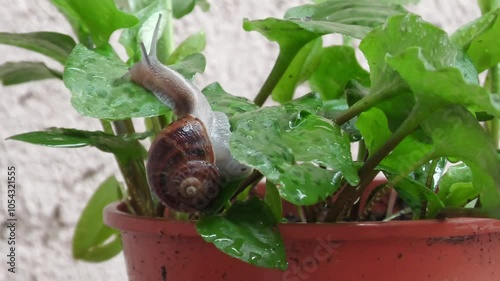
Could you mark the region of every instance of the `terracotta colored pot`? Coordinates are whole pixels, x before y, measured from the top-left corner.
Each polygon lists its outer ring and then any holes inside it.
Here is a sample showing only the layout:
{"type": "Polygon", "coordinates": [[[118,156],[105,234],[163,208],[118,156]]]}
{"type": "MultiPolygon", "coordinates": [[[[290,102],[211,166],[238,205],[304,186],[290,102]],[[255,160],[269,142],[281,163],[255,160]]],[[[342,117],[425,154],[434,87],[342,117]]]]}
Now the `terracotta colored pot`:
{"type": "Polygon", "coordinates": [[[158,218],[137,217],[126,213],[124,204],[114,203],[106,207],[104,214],[104,221],[107,225],[121,230],[125,257],[130,281],[198,281],[202,280],[259,281],[272,281],[276,280],[291,281],[307,280],[322,281],[332,280],[339,281],[358,281],[362,280],[381,281],[500,281],[500,220],[467,218],[442,221],[433,220],[421,221],[398,221],[383,223],[302,224],[284,224],[279,226],[284,239],[290,268],[285,272],[254,267],[224,254],[198,236],[192,223],[165,220],[158,218]]]}

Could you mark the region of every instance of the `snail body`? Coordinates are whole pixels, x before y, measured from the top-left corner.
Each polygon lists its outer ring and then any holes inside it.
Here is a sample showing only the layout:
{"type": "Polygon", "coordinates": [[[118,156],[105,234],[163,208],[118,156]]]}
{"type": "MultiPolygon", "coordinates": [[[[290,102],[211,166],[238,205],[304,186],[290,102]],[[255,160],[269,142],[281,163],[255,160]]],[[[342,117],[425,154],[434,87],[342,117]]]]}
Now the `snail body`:
{"type": "Polygon", "coordinates": [[[141,44],[142,52],[142,60],[133,65],[129,70],[130,80],[150,91],[163,103],[172,109],[178,120],[169,125],[160,132],[151,146],[148,156],[146,170],[150,187],[163,204],[173,209],[188,212],[202,211],[217,196],[223,183],[245,177],[251,172],[250,168],[240,163],[233,158],[229,150],[230,126],[227,116],[220,112],[214,112],[205,96],[191,83],[180,74],[164,65],[156,57],[156,44],[161,16],[154,31],[149,54],[145,50],[144,44],[141,44]]]}

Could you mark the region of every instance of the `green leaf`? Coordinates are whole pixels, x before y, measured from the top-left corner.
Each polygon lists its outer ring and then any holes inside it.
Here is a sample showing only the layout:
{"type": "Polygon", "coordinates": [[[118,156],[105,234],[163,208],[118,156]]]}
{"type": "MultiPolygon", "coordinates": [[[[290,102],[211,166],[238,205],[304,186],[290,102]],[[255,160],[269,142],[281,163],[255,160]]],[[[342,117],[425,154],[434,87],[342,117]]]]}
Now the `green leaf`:
{"type": "Polygon", "coordinates": [[[322,50],[322,42],[321,38],[317,38],[304,46],[293,59],[285,72],[272,92],[272,96],[275,101],[282,103],[289,101],[293,98],[294,93],[297,86],[309,78],[313,71],[315,70],[319,63],[322,50]]]}
{"type": "Polygon", "coordinates": [[[155,1],[134,13],[134,15],[139,19],[139,23],[131,28],[125,29],[121,35],[119,41],[125,48],[129,57],[129,63],[135,63],[141,60],[142,56],[142,51],[140,45],[141,41],[149,52],[152,42],[153,33],[157,23],[159,15],[163,15],[160,25],[159,35],[161,33],[166,21],[167,8],[164,1],[155,1]]]}
{"type": "MultiPolygon", "coordinates": [[[[407,178],[403,178],[397,182],[394,187],[398,193],[398,194],[409,206],[412,210],[415,218],[420,214],[421,206],[424,201],[428,202],[427,218],[434,218],[444,206],[439,197],[431,190],[425,186],[411,179],[407,178]]],[[[388,176],[389,180],[392,180],[396,177],[392,176],[388,176]]]]}
{"type": "MultiPolygon", "coordinates": [[[[442,176],[438,183],[439,187],[437,193],[437,195],[443,203],[445,207],[463,207],[471,200],[479,196],[478,189],[474,188],[472,181],[472,174],[470,168],[463,164],[460,164],[449,167],[447,172],[442,176]]],[[[429,208],[434,208],[430,201],[429,208]]]]}
{"type": "Polygon", "coordinates": [[[275,217],[277,222],[281,221],[283,209],[282,211],[282,203],[280,195],[278,190],[274,184],[269,181],[266,181],[266,191],[264,199],[264,201],[273,213],[275,217]]]}
{"type": "MultiPolygon", "coordinates": [[[[390,66],[394,68],[408,84],[415,94],[417,102],[425,105],[434,104],[432,105],[449,103],[456,104],[462,104],[477,112],[484,111],[494,114],[500,118],[500,102],[494,100],[487,90],[477,84],[477,74],[464,77],[464,73],[460,68],[454,67],[447,67],[439,68],[433,67],[432,61],[427,60],[424,54],[425,51],[419,48],[410,48],[395,56],[388,56],[386,60],[390,66]]],[[[437,60],[433,56],[432,60],[437,60]]]]}
{"type": "Polygon", "coordinates": [[[500,8],[500,0],[478,0],[478,4],[482,12],[482,13],[486,13],[490,11],[495,9],[500,8]]]}
{"type": "Polygon", "coordinates": [[[88,202],[77,223],[72,242],[73,258],[93,262],[98,262],[107,260],[118,254],[122,249],[121,239],[119,231],[104,225],[103,220],[103,211],[104,207],[111,203],[121,199],[120,192],[120,186],[117,180],[112,176],[99,186],[88,202]]]}
{"type": "Polygon", "coordinates": [[[386,59],[387,55],[395,56],[400,53],[411,47],[421,47],[423,57],[427,58],[430,65],[437,69],[448,67],[454,65],[461,51],[450,41],[446,32],[431,24],[423,21],[418,16],[411,14],[406,15],[399,15],[389,18],[386,24],[372,30],[361,42],[360,47],[369,63],[372,86],[371,90],[372,94],[377,94],[390,85],[404,85],[404,83],[394,69],[388,66],[386,59]],[[439,48],[434,47],[439,44],[439,48]]]}
{"type": "Polygon", "coordinates": [[[495,20],[493,24],[488,28],[483,30],[472,39],[467,49],[467,53],[469,57],[474,64],[478,72],[481,72],[499,63],[500,61],[500,52],[499,48],[495,47],[500,45],[500,39],[498,35],[500,32],[500,9],[490,12],[495,15],[495,20]]]}
{"type": "Polygon", "coordinates": [[[188,56],[183,59],[177,63],[173,65],[169,65],[170,68],[182,74],[185,78],[189,80],[193,80],[196,73],[203,73],[206,65],[206,60],[204,54],[197,53],[188,56]]]}
{"type": "Polygon", "coordinates": [[[228,185],[224,186],[217,196],[212,203],[203,210],[203,214],[214,214],[216,213],[224,207],[238,190],[241,181],[235,181],[228,183],[228,185]]]}
{"type": "Polygon", "coordinates": [[[75,148],[87,146],[93,146],[105,152],[109,152],[114,153],[118,157],[124,159],[130,157],[142,156],[146,152],[142,149],[137,149],[136,140],[141,140],[149,137],[151,133],[134,134],[123,136],[117,136],[98,131],[86,131],[74,129],[58,128],[50,128],[45,131],[30,132],[9,137],[8,139],[26,142],[28,143],[58,148],[75,148]]]}
{"type": "Polygon", "coordinates": [[[66,86],[72,93],[72,97],[71,101],[74,108],[82,115],[101,119],[116,120],[139,117],[148,117],[162,115],[170,111],[167,107],[160,102],[153,94],[141,87],[122,77],[128,73],[128,67],[116,55],[112,53],[106,56],[97,53],[86,48],[82,45],[77,45],[68,59],[64,72],[64,82],[66,86]]]}
{"type": "Polygon", "coordinates": [[[343,96],[345,87],[350,80],[354,79],[363,86],[368,87],[370,84],[370,80],[369,73],[366,71],[359,65],[355,56],[355,52],[352,47],[344,46],[332,46],[324,49],[321,56],[321,60],[320,64],[311,77],[309,81],[312,90],[320,93],[325,100],[337,99],[343,96]]]}
{"type": "MultiPolygon", "coordinates": [[[[430,154],[433,150],[432,145],[422,140],[418,131],[408,136],[399,143],[390,154],[383,159],[380,164],[397,174],[404,176],[413,171],[412,168],[423,158],[430,154]]],[[[375,107],[362,113],[359,117],[356,123],[356,126],[360,131],[364,139],[366,146],[371,155],[376,152],[389,138],[393,133],[389,130],[387,116],[379,109],[375,107]]]]}
{"type": "Polygon", "coordinates": [[[8,62],[0,66],[0,79],[4,85],[11,85],[40,80],[53,78],[57,78],[62,79],[62,73],[61,73],[46,66],[44,63],[36,62],[22,61],[24,62],[8,62]]]}
{"type": "Polygon", "coordinates": [[[205,241],[212,243],[221,251],[231,256],[251,264],[263,267],[285,270],[287,267],[286,255],[282,239],[280,234],[275,226],[277,222],[274,217],[272,212],[264,202],[255,197],[245,202],[237,202],[222,216],[208,216],[201,219],[195,224],[198,232],[205,241]]]}
{"type": "Polygon", "coordinates": [[[19,47],[34,51],[47,56],[63,64],[64,64],[67,58],[76,44],[74,40],[70,36],[63,34],[52,32],[41,32],[25,33],[21,34],[0,32],[0,44],[5,44],[19,47]]]}
{"type": "Polygon", "coordinates": [[[471,113],[461,106],[456,105],[434,111],[425,121],[422,125],[422,129],[431,137],[434,144],[434,149],[433,156],[439,157],[443,156],[456,158],[464,162],[472,170],[472,181],[473,185],[479,192],[482,205],[486,210],[500,207],[500,165],[500,161],[497,157],[496,150],[487,135],[471,113]]]}
{"type": "Polygon", "coordinates": [[[225,113],[229,117],[242,113],[255,110],[259,108],[259,107],[247,99],[242,97],[234,96],[228,93],[223,89],[219,83],[215,82],[202,89],[202,91],[209,101],[213,111],[217,111],[225,113]]]}
{"type": "Polygon", "coordinates": [[[206,44],[205,35],[204,31],[197,32],[199,33],[192,34],[181,43],[172,53],[167,60],[167,64],[174,64],[193,54],[200,53],[204,50],[206,44]]]}
{"type": "Polygon", "coordinates": [[[257,169],[269,180],[276,185],[282,198],[297,205],[310,205],[326,198],[339,188],[339,181],[335,180],[339,172],[353,185],[357,184],[359,180],[355,166],[351,158],[349,136],[342,134],[340,128],[329,120],[310,113],[318,110],[321,106],[321,102],[318,96],[312,94],[300,99],[287,103],[280,107],[268,107],[239,115],[232,121],[237,124],[230,141],[230,148],[235,158],[241,162],[257,169]],[[311,107],[315,103],[315,108],[311,107]]]}
{"type": "Polygon", "coordinates": [[[122,12],[116,8],[114,0],[88,0],[84,1],[72,0],[51,0],[52,2],[68,19],[81,40],[82,40],[85,35],[90,35],[93,43],[98,47],[107,44],[109,38],[114,31],[123,28],[132,27],[138,23],[138,19],[131,15],[122,12]]]}

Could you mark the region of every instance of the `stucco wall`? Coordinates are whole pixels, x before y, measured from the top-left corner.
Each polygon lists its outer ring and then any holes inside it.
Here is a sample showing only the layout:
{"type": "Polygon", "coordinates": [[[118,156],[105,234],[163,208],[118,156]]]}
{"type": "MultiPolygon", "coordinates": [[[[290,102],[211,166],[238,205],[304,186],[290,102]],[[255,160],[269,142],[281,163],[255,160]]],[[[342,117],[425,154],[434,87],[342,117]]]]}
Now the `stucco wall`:
{"type": "MultiPolygon", "coordinates": [[[[111,174],[116,173],[117,169],[112,155],[102,153],[93,148],[67,149],[46,148],[5,140],[9,136],[24,132],[43,129],[51,126],[97,130],[101,129],[99,123],[95,120],[79,116],[70,106],[70,95],[60,81],[49,80],[12,87],[0,87],[0,221],[4,222],[6,217],[6,188],[7,166],[15,166],[17,170],[17,273],[13,275],[6,272],[5,254],[7,250],[6,236],[8,231],[3,226],[0,232],[0,280],[96,280],[116,281],[127,279],[122,255],[102,264],[91,264],[74,261],[70,253],[72,232],[80,212],[96,186],[111,174]]],[[[211,1],[213,6],[208,14],[198,10],[176,26],[177,42],[196,31],[205,30],[208,42],[205,54],[208,60],[206,74],[196,80],[200,87],[217,80],[231,93],[251,97],[256,93],[270,70],[277,51],[276,46],[267,42],[257,33],[248,33],[242,30],[241,21],[243,17],[254,19],[272,16],[281,16],[286,8],[306,2],[297,0],[248,1],[240,0],[211,1]]],[[[55,31],[69,34],[71,28],[47,1],[25,0],[2,0],[0,11],[0,31],[5,32],[55,31]]],[[[449,32],[464,23],[478,16],[479,12],[473,0],[442,1],[436,0],[423,0],[419,5],[410,9],[420,14],[427,20],[439,25],[449,32]]],[[[28,51],[0,45],[0,62],[26,60],[41,60],[52,66],[60,69],[59,65],[41,56],[28,51]]]]}

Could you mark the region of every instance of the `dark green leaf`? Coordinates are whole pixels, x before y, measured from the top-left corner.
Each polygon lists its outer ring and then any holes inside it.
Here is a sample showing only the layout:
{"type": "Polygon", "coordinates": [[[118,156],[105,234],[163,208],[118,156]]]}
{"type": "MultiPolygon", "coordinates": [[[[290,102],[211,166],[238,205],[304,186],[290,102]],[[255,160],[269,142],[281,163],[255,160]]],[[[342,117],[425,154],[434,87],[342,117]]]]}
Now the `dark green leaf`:
{"type": "Polygon", "coordinates": [[[293,97],[296,87],[301,83],[308,79],[319,63],[322,50],[322,42],[321,38],[317,38],[304,46],[293,59],[287,69],[274,89],[272,93],[272,96],[275,101],[282,103],[290,101],[293,97]]]}
{"type": "Polygon", "coordinates": [[[273,213],[275,217],[277,222],[281,221],[283,209],[282,211],[282,203],[280,195],[278,190],[274,184],[269,181],[266,181],[266,192],[265,196],[264,201],[268,206],[269,208],[273,213]]]}
{"type": "Polygon", "coordinates": [[[496,155],[496,151],[489,138],[472,114],[463,107],[456,105],[434,111],[422,125],[423,130],[431,137],[434,144],[434,150],[433,155],[439,157],[443,156],[450,157],[454,157],[463,161],[472,170],[472,182],[475,188],[479,190],[480,198],[483,207],[490,209],[498,208],[500,205],[500,172],[500,162],[496,155]]]}
{"type": "Polygon", "coordinates": [[[224,90],[219,83],[215,82],[202,89],[202,91],[209,101],[213,110],[225,113],[228,117],[249,111],[253,111],[259,107],[251,102],[245,98],[231,95],[224,90]]]}
{"type": "Polygon", "coordinates": [[[123,136],[117,136],[98,131],[84,131],[75,129],[57,128],[51,128],[44,131],[30,132],[9,137],[9,139],[26,142],[33,144],[59,148],[74,148],[88,146],[93,146],[103,151],[114,153],[117,157],[125,159],[129,157],[142,157],[144,153],[143,149],[139,149],[136,143],[136,140],[144,139],[151,135],[150,133],[135,134],[123,136]]]}
{"type": "Polygon", "coordinates": [[[88,202],[79,219],[76,226],[72,242],[73,258],[93,262],[98,262],[107,260],[118,254],[122,249],[121,239],[119,231],[104,225],[103,220],[103,210],[106,205],[121,199],[120,192],[120,188],[119,184],[115,178],[111,176],[99,186],[88,202]]]}
{"type": "Polygon", "coordinates": [[[45,79],[56,78],[62,79],[62,73],[59,72],[48,67],[43,63],[35,62],[24,61],[22,62],[8,62],[0,66],[0,79],[4,85],[11,85],[33,81],[41,80],[45,79]]]}
{"type": "Polygon", "coordinates": [[[148,117],[166,114],[170,110],[158,100],[153,94],[141,87],[122,77],[128,73],[128,67],[115,55],[104,56],[88,49],[81,45],[77,45],[71,54],[65,67],[64,76],[64,82],[66,86],[72,93],[72,104],[79,113],[83,115],[102,119],[115,120],[138,117],[148,117]]]}
{"type": "Polygon", "coordinates": [[[191,35],[182,42],[172,53],[167,60],[167,64],[174,64],[193,54],[200,53],[204,50],[206,43],[205,37],[205,33],[202,31],[191,35]]]}
{"type": "Polygon", "coordinates": [[[348,82],[353,79],[355,80],[363,86],[368,87],[370,84],[370,78],[368,73],[358,64],[353,47],[343,46],[332,46],[324,49],[321,58],[321,63],[311,77],[309,81],[312,90],[320,93],[325,100],[335,99],[339,98],[344,94],[344,90],[348,82]]]}
{"type": "MultiPolygon", "coordinates": [[[[409,205],[413,212],[415,218],[420,214],[422,204],[424,201],[429,203],[428,207],[429,206],[433,206],[427,210],[427,218],[434,218],[444,206],[444,205],[436,194],[431,190],[425,186],[411,179],[407,178],[403,178],[397,182],[394,187],[398,193],[399,196],[409,205]]],[[[394,176],[389,176],[389,181],[395,178],[394,176]]]]}
{"type": "Polygon", "coordinates": [[[141,41],[145,46],[147,51],[149,52],[151,46],[153,34],[155,28],[160,14],[163,14],[163,19],[160,23],[160,28],[159,32],[161,32],[165,24],[165,16],[167,13],[167,8],[164,1],[154,1],[151,3],[133,14],[140,20],[138,24],[131,28],[125,29],[121,35],[119,41],[125,48],[129,57],[129,63],[134,63],[140,61],[142,57],[142,51],[140,45],[141,41]]]}
{"type": "Polygon", "coordinates": [[[52,0],[53,4],[62,11],[62,13],[66,16],[81,40],[87,34],[91,36],[93,43],[97,46],[107,44],[109,38],[114,31],[123,28],[132,27],[138,23],[138,19],[131,15],[122,12],[116,8],[114,0],[88,0],[84,1],[72,0],[52,0]]]}
{"type": "Polygon", "coordinates": [[[34,51],[47,56],[63,64],[64,64],[67,58],[76,44],[74,40],[70,36],[63,34],[51,32],[37,32],[20,34],[0,32],[0,43],[19,47],[34,51]]]}
{"type": "MultiPolygon", "coordinates": [[[[347,180],[354,185],[359,181],[356,169],[351,159],[349,139],[347,135],[342,134],[340,128],[328,120],[310,113],[317,110],[308,110],[318,96],[310,95],[301,99],[286,103],[280,107],[268,107],[238,115],[235,121],[237,125],[230,141],[231,150],[236,159],[259,170],[273,183],[277,186],[281,196],[285,199],[297,205],[310,205],[326,198],[339,188],[338,183],[332,179],[338,176],[337,172],[340,171],[347,180]]],[[[318,103],[316,108],[322,105],[318,103]]]]}
{"type": "Polygon", "coordinates": [[[222,216],[210,216],[200,219],[196,224],[197,231],[205,241],[212,243],[221,251],[231,256],[254,265],[270,268],[277,268],[285,271],[287,266],[286,255],[281,236],[276,227],[276,221],[271,210],[267,206],[264,202],[255,197],[245,202],[237,202],[222,216]]]}
{"type": "Polygon", "coordinates": [[[217,212],[223,208],[225,204],[229,202],[229,201],[238,190],[241,181],[235,181],[231,182],[227,185],[223,187],[222,191],[219,192],[219,193],[213,202],[211,202],[209,206],[203,210],[204,215],[205,214],[213,214],[217,212]]]}
{"type": "Polygon", "coordinates": [[[191,13],[194,8],[197,1],[195,0],[172,0],[172,8],[173,14],[175,18],[179,19],[188,14],[191,13]]]}

